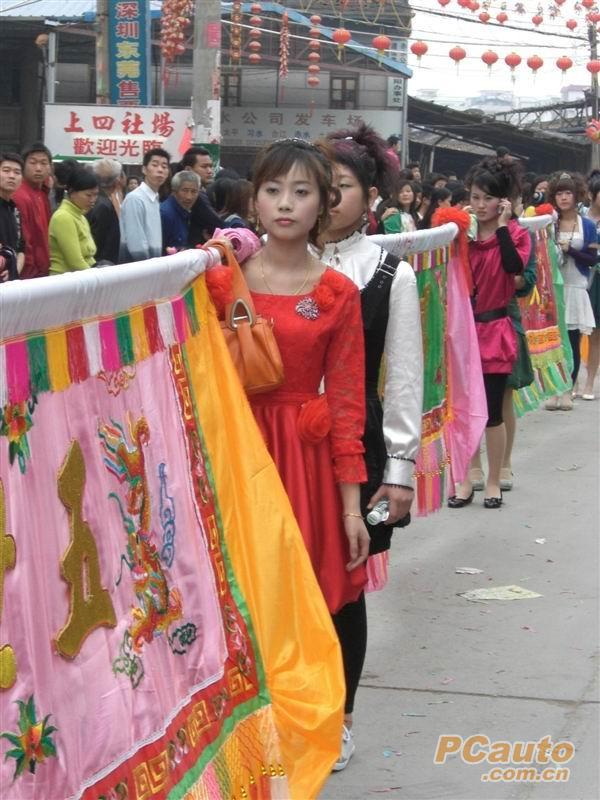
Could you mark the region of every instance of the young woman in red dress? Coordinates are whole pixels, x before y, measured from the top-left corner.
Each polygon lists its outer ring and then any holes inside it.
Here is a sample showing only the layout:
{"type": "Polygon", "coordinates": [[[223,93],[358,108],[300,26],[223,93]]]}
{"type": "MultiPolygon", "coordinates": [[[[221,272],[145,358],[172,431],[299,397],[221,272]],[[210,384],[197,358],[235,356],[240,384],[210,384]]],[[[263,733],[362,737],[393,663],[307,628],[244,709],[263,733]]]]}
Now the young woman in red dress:
{"type": "Polygon", "coordinates": [[[366,581],[365,563],[370,540],[360,510],[360,484],[366,480],[362,439],[365,417],[364,382],[364,349],[359,292],[352,282],[317,260],[308,250],[328,223],[332,194],[331,160],[322,150],[300,140],[284,140],[268,146],[256,159],[253,175],[256,212],[267,235],[266,245],[242,266],[258,314],[274,321],[274,331],[284,364],[285,382],[276,390],[249,398],[255,415],[288,493],[323,594],[332,614],[360,596],[366,581]],[[323,383],[326,397],[318,394],[323,383]]]}

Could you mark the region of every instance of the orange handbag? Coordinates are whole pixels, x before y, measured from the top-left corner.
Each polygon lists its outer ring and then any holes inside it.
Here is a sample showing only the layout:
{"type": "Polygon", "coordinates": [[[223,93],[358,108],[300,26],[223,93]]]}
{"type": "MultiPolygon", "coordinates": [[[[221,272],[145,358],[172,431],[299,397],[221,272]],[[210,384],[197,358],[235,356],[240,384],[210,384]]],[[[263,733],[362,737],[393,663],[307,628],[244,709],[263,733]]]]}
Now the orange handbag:
{"type": "Polygon", "coordinates": [[[220,323],[229,352],[245,391],[249,395],[267,392],[275,389],[283,383],[284,377],[283,363],[273,331],[273,322],[257,314],[247,285],[240,267],[231,247],[215,240],[206,243],[205,248],[213,247],[221,252],[233,274],[233,301],[225,307],[225,319],[220,323]]]}

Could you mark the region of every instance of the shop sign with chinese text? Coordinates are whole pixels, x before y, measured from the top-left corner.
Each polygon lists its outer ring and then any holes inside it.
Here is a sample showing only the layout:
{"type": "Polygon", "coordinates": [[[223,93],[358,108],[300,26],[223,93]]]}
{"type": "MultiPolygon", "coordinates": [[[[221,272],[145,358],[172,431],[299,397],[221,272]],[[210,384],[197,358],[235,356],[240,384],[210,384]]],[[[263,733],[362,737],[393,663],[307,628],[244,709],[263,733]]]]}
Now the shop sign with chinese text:
{"type": "Polygon", "coordinates": [[[384,138],[392,134],[401,135],[403,127],[403,112],[399,110],[386,110],[368,109],[360,110],[317,108],[259,108],[223,107],[221,115],[221,147],[241,146],[248,147],[259,147],[266,143],[283,138],[299,138],[312,141],[333,131],[354,127],[362,122],[373,125],[384,138]]]}
{"type": "Polygon", "coordinates": [[[153,106],[130,108],[116,106],[56,104],[45,104],[45,143],[55,157],[69,157],[85,160],[100,158],[113,158],[125,164],[140,164],[146,151],[160,146],[167,150],[176,161],[180,155],[180,146],[191,118],[190,109],[153,106]]]}
{"type": "Polygon", "coordinates": [[[124,106],[145,106],[151,101],[150,92],[150,71],[148,62],[150,57],[150,0],[113,0],[109,4],[109,56],[110,78],[110,98],[112,103],[124,106]]]}

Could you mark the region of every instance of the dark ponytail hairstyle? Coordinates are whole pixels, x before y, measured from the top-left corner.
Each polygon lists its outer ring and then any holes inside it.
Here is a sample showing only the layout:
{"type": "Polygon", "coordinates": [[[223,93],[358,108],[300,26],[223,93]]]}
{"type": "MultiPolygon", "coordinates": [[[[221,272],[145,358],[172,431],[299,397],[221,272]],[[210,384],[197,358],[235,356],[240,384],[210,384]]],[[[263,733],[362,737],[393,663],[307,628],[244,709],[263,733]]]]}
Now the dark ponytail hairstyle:
{"type": "Polygon", "coordinates": [[[90,190],[98,187],[98,180],[95,174],[90,170],[81,166],[76,161],[66,160],[63,163],[63,178],[67,194],[74,192],[90,190]]]}
{"type": "Polygon", "coordinates": [[[470,191],[475,186],[493,197],[506,198],[513,200],[520,196],[522,191],[521,182],[521,167],[517,161],[509,162],[497,158],[489,157],[472,167],[467,175],[465,183],[470,191]]]}
{"type": "Polygon", "coordinates": [[[328,135],[327,139],[333,147],[335,161],[351,170],[361,185],[366,200],[370,189],[374,185],[384,200],[394,195],[399,170],[397,165],[388,154],[388,146],[385,140],[371,127],[362,122],[357,128],[336,131],[328,135]]]}

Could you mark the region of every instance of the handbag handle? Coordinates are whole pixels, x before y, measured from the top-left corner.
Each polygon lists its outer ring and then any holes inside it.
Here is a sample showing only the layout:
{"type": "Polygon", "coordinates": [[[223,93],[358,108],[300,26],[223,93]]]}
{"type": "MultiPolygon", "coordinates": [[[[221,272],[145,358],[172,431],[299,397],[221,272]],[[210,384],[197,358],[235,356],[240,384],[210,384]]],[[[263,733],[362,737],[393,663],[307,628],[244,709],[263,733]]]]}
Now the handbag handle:
{"type": "Polygon", "coordinates": [[[256,317],[255,308],[245,279],[242,271],[234,253],[233,247],[220,240],[213,239],[208,241],[204,246],[203,249],[213,248],[218,250],[226,262],[228,267],[232,268],[233,284],[232,282],[233,301],[225,307],[225,319],[229,321],[229,327],[233,329],[236,327],[231,324],[234,318],[234,307],[242,302],[251,325],[253,325],[256,317]]]}
{"type": "Polygon", "coordinates": [[[226,317],[228,326],[232,330],[237,330],[239,322],[245,321],[249,323],[250,327],[254,327],[256,320],[255,315],[244,299],[237,297],[228,308],[228,313],[226,317]]]}

